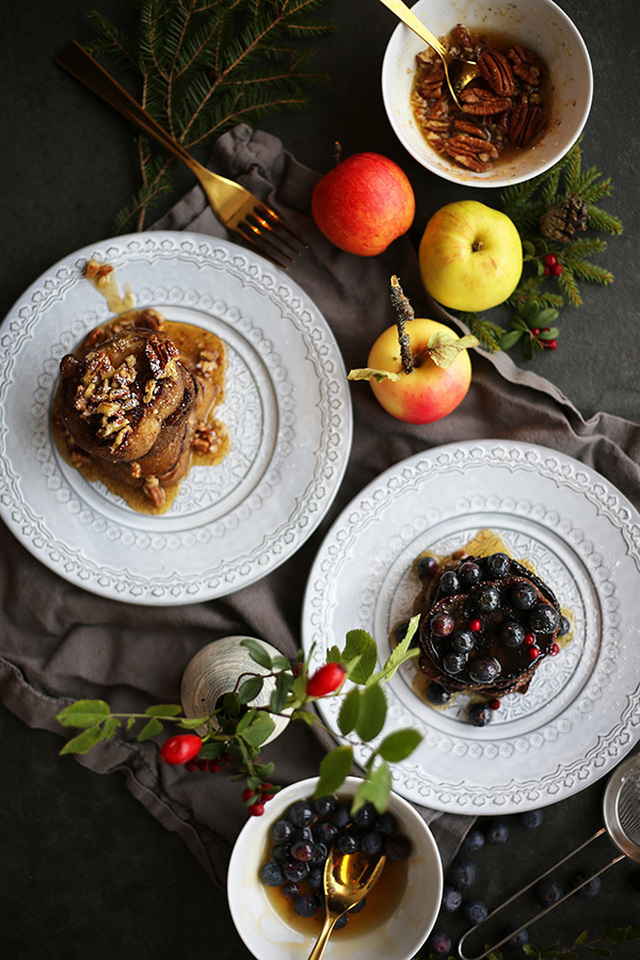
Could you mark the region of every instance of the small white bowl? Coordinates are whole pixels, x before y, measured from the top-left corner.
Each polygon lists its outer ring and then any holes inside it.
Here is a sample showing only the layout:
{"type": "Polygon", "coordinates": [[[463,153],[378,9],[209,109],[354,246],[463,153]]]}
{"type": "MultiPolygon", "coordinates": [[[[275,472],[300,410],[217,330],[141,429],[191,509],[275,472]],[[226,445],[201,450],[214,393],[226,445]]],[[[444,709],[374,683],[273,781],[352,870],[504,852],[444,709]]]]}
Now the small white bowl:
{"type": "MultiPolygon", "coordinates": [[[[386,960],[410,960],[417,952],[433,928],[441,903],[443,884],[443,872],[438,848],[428,827],[410,803],[392,793],[388,808],[397,818],[400,831],[410,838],[413,849],[407,864],[408,876],[403,898],[391,917],[362,933],[331,938],[323,955],[329,960],[369,960],[373,957],[382,957],[386,960]]],[[[231,915],[242,940],[258,960],[299,960],[309,954],[317,935],[306,935],[288,924],[275,909],[259,876],[271,827],[295,801],[313,797],[317,779],[307,779],[281,790],[267,805],[263,817],[248,819],[235,844],[228,871],[227,892],[231,915]]],[[[361,780],[348,778],[337,794],[351,797],[361,780]]]]}
{"type": "Polygon", "coordinates": [[[593,89],[593,75],[588,51],[575,25],[553,0],[514,0],[507,3],[470,0],[419,0],[411,9],[437,38],[443,37],[460,22],[472,32],[494,31],[538,53],[546,63],[549,73],[552,97],[552,117],[544,136],[534,146],[521,150],[514,159],[500,163],[485,173],[472,172],[435,151],[424,138],[414,118],[410,102],[416,55],[428,46],[402,23],[397,26],[387,47],[382,68],[382,91],[385,108],[392,127],[401,143],[415,159],[433,173],[449,181],[469,186],[499,188],[524,181],[547,170],[565,155],[583,130],[590,111],[593,89]]]}

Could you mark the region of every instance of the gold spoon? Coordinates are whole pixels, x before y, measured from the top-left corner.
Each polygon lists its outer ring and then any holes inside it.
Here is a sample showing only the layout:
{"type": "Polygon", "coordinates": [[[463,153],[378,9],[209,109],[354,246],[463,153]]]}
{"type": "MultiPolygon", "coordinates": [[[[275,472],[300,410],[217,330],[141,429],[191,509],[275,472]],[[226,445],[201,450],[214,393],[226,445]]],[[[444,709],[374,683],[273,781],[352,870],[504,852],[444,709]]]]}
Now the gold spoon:
{"type": "Polygon", "coordinates": [[[307,960],[320,960],[336,922],[363,899],[375,885],[381,874],[387,858],[383,854],[377,861],[367,857],[360,851],[350,854],[339,855],[333,849],[326,860],[323,877],[326,911],[326,917],[320,934],[307,960]]]}
{"type": "Polygon", "coordinates": [[[480,71],[477,62],[464,60],[453,56],[433,34],[429,31],[409,8],[400,0],[379,0],[424,41],[431,46],[442,60],[445,76],[449,90],[456,104],[460,107],[459,95],[470,82],[480,77],[480,71]]]}

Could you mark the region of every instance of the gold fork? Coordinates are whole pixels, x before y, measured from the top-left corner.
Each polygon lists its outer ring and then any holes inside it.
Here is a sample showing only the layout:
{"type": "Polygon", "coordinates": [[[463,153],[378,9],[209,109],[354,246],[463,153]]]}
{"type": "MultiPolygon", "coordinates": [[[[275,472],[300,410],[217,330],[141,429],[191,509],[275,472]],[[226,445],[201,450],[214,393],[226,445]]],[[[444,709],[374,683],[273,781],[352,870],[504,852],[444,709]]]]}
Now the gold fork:
{"type": "Polygon", "coordinates": [[[247,244],[276,265],[285,269],[309,246],[295,234],[279,215],[238,183],[213,173],[193,158],[178,141],[173,138],[123,89],[81,45],[74,41],[63,48],[55,59],[57,63],[184,163],[198,179],[216,216],[224,226],[244,240],[247,244]]]}

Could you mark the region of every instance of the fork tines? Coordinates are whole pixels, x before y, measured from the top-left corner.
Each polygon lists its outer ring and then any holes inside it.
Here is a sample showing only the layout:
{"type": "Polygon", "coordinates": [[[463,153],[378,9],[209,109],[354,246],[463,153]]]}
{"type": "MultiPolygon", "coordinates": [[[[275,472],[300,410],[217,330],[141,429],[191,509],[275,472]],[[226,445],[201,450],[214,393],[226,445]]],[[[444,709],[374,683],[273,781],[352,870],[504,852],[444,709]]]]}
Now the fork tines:
{"type": "Polygon", "coordinates": [[[303,241],[286,223],[276,212],[262,205],[258,205],[237,224],[236,230],[253,249],[271,262],[283,269],[296,262],[297,258],[308,248],[308,244],[303,241]]]}

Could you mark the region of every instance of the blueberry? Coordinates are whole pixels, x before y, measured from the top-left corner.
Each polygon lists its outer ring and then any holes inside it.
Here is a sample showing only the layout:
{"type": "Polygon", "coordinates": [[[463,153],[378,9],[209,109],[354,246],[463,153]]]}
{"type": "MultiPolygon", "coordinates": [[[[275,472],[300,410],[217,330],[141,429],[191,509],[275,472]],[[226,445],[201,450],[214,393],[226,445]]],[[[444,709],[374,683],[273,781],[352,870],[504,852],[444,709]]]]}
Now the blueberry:
{"type": "Polygon", "coordinates": [[[501,625],[500,632],[500,638],[506,647],[515,648],[519,646],[524,642],[526,633],[525,628],[518,621],[512,620],[507,620],[501,625]]]}
{"type": "Polygon", "coordinates": [[[353,818],[353,822],[357,827],[361,828],[370,826],[376,818],[377,814],[375,806],[370,802],[366,802],[363,806],[358,809],[353,818]]]}
{"type": "Polygon", "coordinates": [[[443,658],[443,668],[447,674],[457,674],[463,669],[466,663],[466,658],[463,653],[449,652],[443,658]]]}
{"type": "Polygon", "coordinates": [[[560,618],[557,610],[549,604],[543,603],[537,603],[529,615],[529,625],[532,630],[537,633],[552,633],[559,627],[560,618]]]}
{"type": "Polygon", "coordinates": [[[338,833],[338,828],[334,824],[327,821],[322,821],[313,826],[313,834],[314,838],[318,844],[324,844],[329,847],[333,842],[338,833]]]}
{"type": "Polygon", "coordinates": [[[526,811],[520,814],[520,820],[523,826],[527,829],[533,829],[539,827],[543,821],[543,812],[538,809],[526,811]]]}
{"type": "Polygon", "coordinates": [[[276,887],[282,885],[285,879],[281,865],[275,861],[271,860],[264,864],[260,872],[260,877],[264,885],[276,887]]]}
{"type": "Polygon", "coordinates": [[[315,811],[321,816],[325,816],[335,809],[336,805],[336,801],[334,797],[330,795],[326,796],[320,797],[313,800],[313,806],[315,811]]]}
{"type": "Polygon", "coordinates": [[[324,868],[319,866],[314,866],[310,871],[306,879],[307,884],[312,890],[317,891],[322,889],[323,885],[324,868]]]}
{"type": "Polygon", "coordinates": [[[301,917],[308,918],[314,916],[320,905],[320,899],[314,894],[300,894],[294,901],[294,909],[301,917]]]}
{"type": "Polygon", "coordinates": [[[474,594],[474,601],[478,609],[483,613],[491,613],[499,609],[501,602],[501,598],[499,590],[494,586],[490,584],[481,584],[476,590],[474,594]]]}
{"type": "Polygon", "coordinates": [[[397,830],[398,826],[397,818],[391,812],[385,812],[379,816],[375,824],[375,829],[381,836],[389,836],[397,830]]]}
{"type": "Polygon", "coordinates": [[[512,947],[521,947],[529,942],[529,935],[527,930],[528,929],[524,928],[513,935],[512,935],[508,941],[508,945],[512,947]]]}
{"type": "Polygon", "coordinates": [[[452,650],[458,653],[468,653],[475,645],[475,636],[471,630],[459,630],[454,633],[451,639],[450,644],[452,650]]]}
{"type": "Polygon", "coordinates": [[[427,944],[430,951],[437,957],[446,957],[450,952],[452,946],[450,937],[446,933],[435,931],[430,934],[427,944]]]}
{"type": "Polygon", "coordinates": [[[462,892],[466,891],[476,883],[478,874],[477,867],[473,861],[463,858],[457,858],[452,864],[448,872],[448,880],[450,885],[462,892]]]}
{"type": "Polygon", "coordinates": [[[411,843],[404,835],[398,835],[386,839],[384,846],[384,851],[388,859],[394,862],[400,862],[408,858],[411,852],[411,843]]]}
{"type": "Polygon", "coordinates": [[[294,802],[289,811],[289,817],[294,826],[299,827],[304,827],[313,822],[315,818],[315,813],[310,803],[305,800],[294,802]]]}
{"type": "Polygon", "coordinates": [[[307,862],[311,860],[315,852],[315,845],[305,840],[299,840],[291,846],[291,855],[294,859],[307,862]]]}
{"type": "Polygon", "coordinates": [[[454,619],[449,614],[443,613],[438,613],[432,617],[430,624],[430,628],[433,635],[437,637],[445,637],[449,635],[453,632],[455,625],[454,619]]]}
{"type": "Polygon", "coordinates": [[[374,831],[370,831],[362,835],[361,842],[361,850],[368,856],[373,856],[380,852],[382,845],[382,838],[380,834],[374,831]]]}
{"type": "Polygon", "coordinates": [[[321,864],[325,862],[328,855],[328,847],[324,843],[320,842],[315,844],[314,852],[310,862],[314,865],[321,864]]]}
{"type": "Polygon", "coordinates": [[[479,657],[471,662],[469,666],[469,676],[474,682],[481,683],[491,683],[501,672],[501,665],[496,659],[489,657],[479,657]]]}
{"type": "Polygon", "coordinates": [[[474,852],[481,848],[485,842],[485,837],[481,830],[477,828],[472,828],[467,834],[462,845],[463,849],[469,852],[474,852]]]}
{"type": "Polygon", "coordinates": [[[418,576],[422,579],[431,578],[436,572],[439,565],[437,560],[434,556],[425,554],[418,559],[417,570],[418,576]]]}
{"type": "Polygon", "coordinates": [[[448,913],[455,912],[460,906],[462,902],[462,893],[451,886],[445,886],[443,892],[441,907],[442,911],[448,913]]]}
{"type": "Polygon", "coordinates": [[[283,884],[281,892],[286,899],[295,899],[299,895],[300,889],[298,884],[291,881],[287,881],[283,884]]]}
{"type": "Polygon", "coordinates": [[[506,842],[509,836],[509,830],[507,825],[503,821],[493,820],[488,823],[485,829],[485,836],[487,843],[494,845],[502,844],[506,842]]]}
{"type": "Polygon", "coordinates": [[[444,572],[441,576],[439,582],[439,588],[441,592],[447,595],[452,595],[459,592],[460,586],[458,577],[454,571],[449,570],[444,572]]]}
{"type": "Polygon", "coordinates": [[[360,912],[366,906],[367,900],[365,896],[353,906],[349,912],[353,914],[360,912]]]}
{"type": "Polygon", "coordinates": [[[434,705],[441,706],[447,703],[451,698],[451,693],[435,682],[431,682],[426,689],[426,699],[434,705]]]}
{"type": "Polygon", "coordinates": [[[274,860],[279,861],[284,861],[290,858],[291,854],[291,846],[288,844],[280,844],[274,846],[272,850],[272,856],[274,860]]]}
{"type": "Polygon", "coordinates": [[[337,838],[336,846],[340,853],[345,854],[350,854],[358,850],[360,845],[358,836],[354,833],[350,831],[346,831],[337,838]]]}
{"type": "Polygon", "coordinates": [[[573,886],[580,888],[576,890],[576,896],[582,899],[591,899],[597,896],[601,889],[602,884],[599,875],[589,880],[590,874],[585,871],[576,875],[573,886]]]}
{"type": "Polygon", "coordinates": [[[510,559],[507,554],[501,552],[497,552],[486,558],[485,563],[487,574],[494,579],[500,579],[508,574],[510,567],[510,559]]]}
{"type": "Polygon", "coordinates": [[[468,710],[468,717],[469,721],[472,725],[480,727],[485,726],[491,722],[493,718],[493,711],[489,705],[485,703],[473,703],[468,710]]]}
{"type": "Polygon", "coordinates": [[[309,867],[308,862],[292,859],[284,862],[283,869],[284,877],[288,880],[298,883],[305,879],[309,871],[309,867]]]}
{"type": "Polygon", "coordinates": [[[541,905],[547,906],[557,902],[563,895],[563,890],[559,882],[551,878],[545,878],[539,882],[535,889],[535,895],[541,905]]]}
{"type": "Polygon", "coordinates": [[[338,930],[344,927],[348,922],[349,917],[348,914],[344,914],[338,918],[334,925],[334,930],[338,930]]]}
{"type": "Polygon", "coordinates": [[[562,637],[566,636],[570,632],[571,626],[569,619],[563,615],[560,620],[560,624],[557,636],[562,637]]]}
{"type": "Polygon", "coordinates": [[[514,584],[510,592],[510,599],[514,608],[519,611],[527,611],[533,608],[536,603],[538,598],[537,593],[532,584],[525,582],[514,584]]]}
{"type": "Polygon", "coordinates": [[[463,914],[467,922],[475,926],[480,924],[486,920],[488,915],[488,910],[486,906],[482,901],[476,900],[470,900],[465,903],[463,907],[463,914]]]}
{"type": "Polygon", "coordinates": [[[339,829],[345,827],[350,820],[350,812],[348,806],[345,804],[338,804],[329,816],[330,822],[339,829]]]}
{"type": "Polygon", "coordinates": [[[282,819],[275,822],[272,829],[272,838],[277,843],[281,843],[291,838],[294,833],[294,826],[287,819],[282,819]]]}
{"type": "Polygon", "coordinates": [[[478,564],[472,561],[465,561],[460,567],[458,573],[459,580],[462,585],[466,587],[469,587],[479,583],[482,578],[482,569],[478,564]]]}

